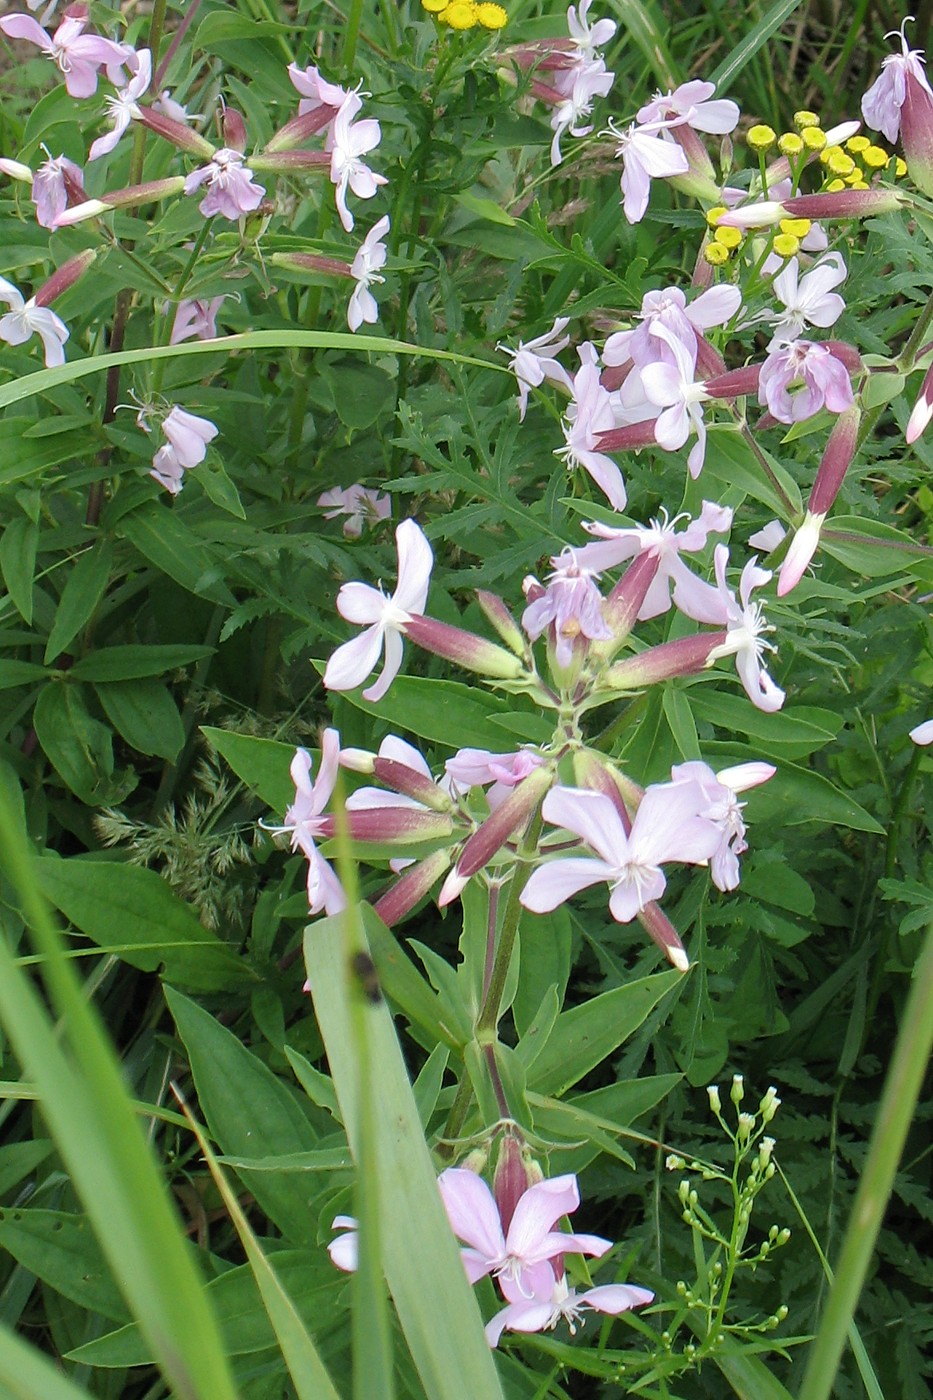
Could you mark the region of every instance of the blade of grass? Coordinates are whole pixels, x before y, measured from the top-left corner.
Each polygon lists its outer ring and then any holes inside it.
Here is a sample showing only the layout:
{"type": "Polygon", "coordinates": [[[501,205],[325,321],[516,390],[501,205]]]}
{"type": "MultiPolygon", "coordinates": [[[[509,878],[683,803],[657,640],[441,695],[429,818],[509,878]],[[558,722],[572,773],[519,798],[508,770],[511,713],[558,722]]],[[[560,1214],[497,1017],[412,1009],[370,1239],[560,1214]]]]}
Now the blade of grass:
{"type": "MultiPolygon", "coordinates": [[[[378,1194],[383,1268],[403,1330],[429,1400],[463,1400],[463,1396],[502,1400],[502,1392],[484,1335],[476,1300],[469,1287],[436,1185],[436,1175],[420,1125],[416,1105],[392,1021],[385,1002],[368,997],[345,962],[340,915],[318,921],[305,931],[305,957],[319,1025],[358,1170],[370,1172],[378,1194]],[[375,1119],[373,1161],[362,1161],[357,1125],[359,1121],[358,1088],[363,1071],[368,1075],[375,1119]],[[355,1038],[351,999],[360,998],[368,1029],[366,1064],[355,1038]]],[[[378,919],[366,905],[359,912],[363,935],[378,919]]]]}
{"type": "Polygon", "coordinates": [[[220,1193],[243,1246],[272,1326],[278,1339],[299,1400],[340,1400],[339,1395],[294,1304],[262,1250],[203,1130],[191,1114],[180,1091],[172,1087],[220,1193]]]}
{"type": "Polygon", "coordinates": [[[778,0],[773,6],[736,46],[708,78],[716,85],[716,96],[722,96],[729,88],[735,78],[756,55],[776,31],[802,2],[802,0],[778,0]]]}
{"type": "Polygon", "coordinates": [[[87,1400],[87,1391],[75,1385],[49,1358],[5,1327],[0,1326],[0,1394],[4,1400],[87,1400]]]}
{"type": "Polygon", "coordinates": [[[220,1335],[187,1243],[122,1081],[116,1057],[63,949],[61,938],[32,878],[30,845],[7,791],[0,786],[0,862],[16,891],[37,948],[45,956],[44,979],[50,1003],[64,1026],[59,1036],[32,980],[16,963],[5,941],[0,938],[0,1018],[16,1054],[39,1092],[43,1115],[124,1297],[140,1324],[169,1383],[183,1400],[237,1400],[220,1335]]]}
{"type": "Polygon", "coordinates": [[[682,82],[683,78],[671,54],[650,8],[638,0],[617,0],[613,7],[623,26],[643,53],[659,84],[664,88],[673,89],[682,82]]]}
{"type": "Polygon", "coordinates": [[[933,1046],[933,925],[929,926],[917,967],[882,1095],[843,1244],[835,1269],[835,1279],[809,1358],[798,1400],[828,1400],[872,1255],[933,1046]]]}

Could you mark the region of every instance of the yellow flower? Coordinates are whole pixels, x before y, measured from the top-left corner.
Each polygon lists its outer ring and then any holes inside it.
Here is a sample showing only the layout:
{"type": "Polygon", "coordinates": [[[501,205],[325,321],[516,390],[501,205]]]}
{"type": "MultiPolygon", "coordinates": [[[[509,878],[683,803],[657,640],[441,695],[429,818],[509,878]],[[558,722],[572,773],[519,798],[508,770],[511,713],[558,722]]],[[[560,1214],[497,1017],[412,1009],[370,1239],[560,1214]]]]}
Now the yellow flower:
{"type": "Polygon", "coordinates": [[[738,246],[742,240],[743,235],[741,230],[731,227],[723,226],[717,228],[714,235],[714,240],[730,251],[738,246]]]}
{"type": "Polygon", "coordinates": [[[825,163],[833,175],[844,176],[849,175],[856,168],[853,159],[839,148],[835,148],[830,151],[825,163]]]}
{"type": "Polygon", "coordinates": [[[818,151],[824,148],[826,144],[826,134],[818,127],[808,127],[803,130],[802,135],[802,139],[805,146],[808,150],[818,151]]]}
{"type": "Polygon", "coordinates": [[[872,169],[882,169],[889,163],[890,155],[882,148],[876,145],[869,145],[861,152],[861,158],[864,164],[872,169]]]}
{"type": "Polygon", "coordinates": [[[451,0],[442,14],[443,19],[452,29],[464,31],[474,27],[478,21],[477,5],[471,0],[451,0]]]}
{"type": "Polygon", "coordinates": [[[477,17],[480,25],[491,30],[499,30],[506,25],[508,16],[506,10],[500,5],[489,0],[483,0],[477,6],[477,17]]]}
{"type": "Polygon", "coordinates": [[[799,239],[804,237],[809,233],[811,226],[811,221],[804,218],[785,218],[780,220],[779,226],[782,233],[790,235],[799,239]]]}
{"type": "Polygon", "coordinates": [[[837,192],[845,189],[845,183],[843,179],[835,178],[826,185],[826,192],[837,192]]]}
{"type": "Polygon", "coordinates": [[[774,252],[783,258],[789,258],[798,252],[800,244],[799,239],[792,235],[785,233],[781,233],[774,238],[773,245],[774,252]]]}
{"type": "Polygon", "coordinates": [[[866,137],[862,135],[857,135],[850,138],[846,143],[846,148],[851,154],[856,155],[868,149],[871,144],[870,140],[866,137]]]}
{"type": "Polygon", "coordinates": [[[790,132],[786,132],[781,135],[778,141],[778,147],[782,154],[789,157],[799,155],[804,149],[804,142],[799,134],[790,132]]]}
{"type": "Polygon", "coordinates": [[[438,14],[447,8],[449,0],[422,0],[423,8],[434,14],[438,14]]]}
{"type": "Polygon", "coordinates": [[[704,250],[704,258],[711,266],[723,266],[728,260],[730,255],[728,249],[720,242],[713,241],[708,244],[704,250]]]}
{"type": "Polygon", "coordinates": [[[777,137],[775,132],[770,126],[763,124],[757,124],[750,129],[747,135],[747,143],[754,149],[760,151],[766,150],[776,143],[777,137]]]}
{"type": "Polygon", "coordinates": [[[794,113],[793,121],[800,132],[808,128],[815,128],[819,126],[819,118],[816,113],[806,109],[794,113]]]}
{"type": "Polygon", "coordinates": [[[710,227],[715,227],[720,217],[729,211],[727,207],[721,205],[710,208],[705,215],[707,223],[710,227]]]}
{"type": "Polygon", "coordinates": [[[907,172],[907,166],[905,161],[901,157],[897,157],[895,165],[895,173],[897,177],[903,177],[907,172]]]}

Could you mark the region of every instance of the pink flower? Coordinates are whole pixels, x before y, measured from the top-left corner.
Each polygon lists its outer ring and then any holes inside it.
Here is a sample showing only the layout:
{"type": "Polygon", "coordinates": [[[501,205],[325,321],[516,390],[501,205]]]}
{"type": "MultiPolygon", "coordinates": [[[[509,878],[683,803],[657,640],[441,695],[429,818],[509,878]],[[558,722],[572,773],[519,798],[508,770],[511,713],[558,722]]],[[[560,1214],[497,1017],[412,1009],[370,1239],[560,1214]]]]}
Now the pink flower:
{"type": "Polygon", "coordinates": [[[637,119],[640,124],[660,123],[673,116],[682,118],[684,123],[699,131],[722,135],[731,133],[738,123],[740,112],[736,103],[728,99],[710,100],[715,90],[715,84],[698,80],[692,80],[678,86],[675,90],[666,94],[657,93],[653,99],[638,111],[637,119]]]}
{"type": "Polygon", "coordinates": [[[737,793],[769,780],[776,771],[773,765],[765,763],[749,763],[715,772],[706,764],[696,760],[672,767],[671,778],[673,783],[693,783],[701,795],[697,814],[712,825],[718,836],[718,842],[710,857],[711,877],[719,890],[728,891],[737,888],[739,881],[739,857],[748,847],[744,839],[746,828],[741,814],[743,805],[737,801],[737,793]]]}
{"type": "Polygon", "coordinates": [[[732,522],[732,510],[704,500],[700,516],[678,533],[676,527],[689,516],[682,514],[669,521],[663,510],[661,519],[652,521],[649,526],[619,528],[596,522],[584,523],[584,530],[598,538],[596,542],[575,551],[578,562],[586,567],[601,571],[614,567],[643,553],[653,554],[659,561],[658,570],[648,589],[637,615],[639,620],[647,620],[668,611],[672,605],[671,585],[673,585],[673,604],[684,611],[684,601],[700,588],[705,593],[708,585],[697,580],[680,558],[682,552],[698,552],[706,547],[708,534],[729,532],[732,522]]]}
{"type": "Polygon", "coordinates": [[[199,465],[206,456],[207,445],[217,436],[218,428],[210,421],[188,412],[175,405],[162,423],[162,430],[182,467],[186,469],[199,465]]]}
{"type": "Polygon", "coordinates": [[[591,0],[582,0],[578,8],[572,5],[567,10],[568,30],[572,46],[576,49],[578,61],[589,62],[597,57],[597,51],[611,40],[617,29],[615,21],[608,19],[601,19],[590,25],[588,16],[591,0]]]}
{"type": "Polygon", "coordinates": [[[920,393],[909,418],[905,433],[905,440],[909,446],[920,437],[933,418],[933,365],[924,376],[920,393]]]}
{"type": "Polygon", "coordinates": [[[563,458],[568,469],[580,466],[584,467],[607,497],[614,509],[622,511],[626,503],[625,485],[619,468],[605,455],[595,450],[597,438],[616,426],[611,395],[600,383],[600,373],[593,346],[585,345],[579,348],[582,364],[573,380],[573,397],[564,427],[565,447],[554,453],[563,458]]]}
{"type": "Polygon", "coordinates": [[[332,1222],[331,1229],[345,1231],[328,1244],[327,1250],[333,1264],[344,1272],[355,1272],[358,1267],[358,1223],[354,1217],[343,1215],[337,1215],[332,1222]]]}
{"type": "Polygon", "coordinates": [[[793,257],[773,282],[773,290],[784,306],[784,311],[774,323],[774,336],[768,349],[777,349],[787,342],[797,339],[808,325],[824,328],[832,326],[846,308],[842,296],[830,290],[845,280],[848,271],[840,253],[830,253],[817,261],[801,278],[799,260],[793,257]]]}
{"type": "Polygon", "coordinates": [[[562,334],[569,323],[569,317],[555,318],[552,328],[542,335],[525,342],[519,341],[516,351],[500,343],[496,348],[512,357],[510,367],[518,382],[518,401],[520,420],[525,417],[530,389],[539,387],[546,379],[562,385],[569,393],[573,394],[573,382],[569,374],[555,357],[569,344],[569,336],[562,334]]]}
{"type": "Polygon", "coordinates": [[[933,98],[922,59],[922,52],[909,49],[904,31],[906,20],[898,33],[901,41],[902,53],[888,55],[883,61],[881,74],[863,96],[861,106],[863,117],[870,128],[881,131],[890,142],[896,142],[900,130],[902,110],[908,98],[908,86],[912,81],[933,98]]]}
{"type": "Polygon", "coordinates": [[[389,229],[390,223],[388,216],[383,216],[368,233],[356,254],[350,268],[350,272],[357,282],[348,304],[347,319],[350,330],[355,332],[363,322],[371,324],[378,321],[378,304],[369,289],[371,285],[384,283],[384,278],[379,271],[384,265],[387,257],[387,250],[382,241],[389,229]]]}
{"type": "Polygon", "coordinates": [[[558,666],[565,668],[570,666],[579,637],[591,641],[608,641],[613,637],[602,615],[603,598],[595,582],[598,575],[592,570],[581,566],[573,550],[569,548],[551,561],[555,568],[548,578],[547,586],[529,604],[522,614],[522,627],[533,642],[549,627],[549,643],[554,647],[558,666]]]}
{"type": "Polygon", "coordinates": [[[575,69],[571,89],[557,105],[551,119],[551,127],[554,132],[550,152],[551,167],[557,167],[562,163],[561,138],[566,131],[576,138],[583,137],[593,130],[592,124],[581,125],[591,113],[594,98],[608,95],[614,80],[614,74],[606,70],[603,60],[599,59],[575,69]]]}
{"type": "Polygon", "coordinates": [[[504,1330],[531,1333],[553,1329],[562,1318],[568,1323],[570,1333],[574,1336],[582,1311],[592,1310],[613,1316],[636,1307],[642,1307],[653,1301],[655,1295],[649,1290],[629,1284],[602,1285],[579,1292],[569,1287],[563,1271],[558,1278],[552,1271],[550,1290],[511,1302],[486,1325],[485,1334],[490,1346],[495,1348],[504,1330]]]}
{"type": "Polygon", "coordinates": [[[928,720],[914,727],[909,733],[910,739],[916,744],[920,746],[927,746],[933,743],[933,720],[928,720]]]}
{"type": "Polygon", "coordinates": [[[80,167],[63,155],[56,158],[50,158],[38,168],[32,181],[31,198],[36,208],[36,219],[40,226],[51,229],[55,227],[58,219],[68,206],[70,194],[79,199],[84,196],[83,173],[80,167]]]}
{"type": "Polygon", "coordinates": [[[151,51],[145,48],[127,59],[131,67],[135,64],[135,73],[126,85],[112,96],[106,98],[105,102],[112,127],[110,132],[94,141],[90,149],[88,158],[91,162],[112,151],[116,146],[134,118],[139,118],[138,100],[149,88],[152,74],[151,51]]]}
{"type": "Polygon", "coordinates": [[[762,365],[759,380],[759,401],[779,421],[790,424],[808,419],[824,407],[835,413],[840,413],[852,406],[854,401],[849,373],[842,361],[836,358],[827,346],[802,340],[796,340],[771,351],[762,365]]]}
{"type": "Polygon", "coordinates": [[[333,519],[344,516],[343,532],[347,537],[358,538],[361,534],[364,526],[372,526],[380,520],[391,518],[391,501],[389,496],[355,483],[345,489],[334,487],[318,496],[318,506],[328,507],[324,514],[324,519],[333,519]]]}
{"type": "Polygon", "coordinates": [[[727,639],[710,653],[710,662],[722,657],[735,655],[737,671],[748,696],[756,707],[766,712],[776,711],[783,705],[785,694],[774,682],[763,664],[763,653],[774,650],[773,644],[764,640],[764,633],[773,630],[767,623],[761,605],[751,601],[751,592],[769,582],[772,572],[758,568],[755,556],[744,566],[740,580],[739,603],[727,585],[725,574],[729,551],[725,545],[718,545],[714,553],[714,558],[719,606],[712,609],[701,620],[725,622],[727,629],[727,639]]]}
{"type": "Polygon", "coordinates": [[[495,811],[513,788],[545,761],[534,749],[524,748],[513,753],[503,754],[472,748],[463,748],[445,762],[446,775],[456,790],[466,791],[475,786],[490,786],[487,795],[490,810],[495,811]]]}
{"type": "Polygon", "coordinates": [[[335,201],[344,229],[349,232],[354,228],[354,219],[346,204],[346,195],[348,187],[358,198],[369,199],[375,195],[379,186],[387,183],[386,177],[375,173],[361,160],[362,156],[375,149],[381,141],[381,129],[378,120],[368,119],[352,124],[362,107],[362,101],[358,93],[354,91],[348,93],[333,122],[330,178],[335,186],[335,201]]]}
{"type": "Polygon", "coordinates": [[[217,215],[235,221],[242,215],[256,209],[264,197],[265,189],[253,181],[252,172],[244,163],[245,158],[242,152],[226,147],[215,151],[209,163],[190,174],[184,182],[184,194],[191,195],[204,184],[208,184],[208,190],[198,209],[205,218],[217,215]]]}
{"type": "Polygon", "coordinates": [[[216,317],[221,306],[227,298],[221,295],[210,299],[185,299],[178,302],[170,338],[170,344],[174,345],[191,338],[197,338],[201,340],[217,338],[216,317]]]}
{"type": "Polygon", "coordinates": [[[614,802],[601,792],[554,786],[544,799],[542,811],[547,822],[575,834],[596,853],[596,857],[568,857],[546,861],[533,872],[519,899],[523,906],[535,912],[549,912],[583,889],[604,881],[610,884],[610,913],[618,922],[630,922],[645,906],[663,895],[667,881],[660,867],[667,862],[706,863],[718,846],[718,835],[697,813],[697,794],[693,787],[680,784],[649,785],[627,832],[614,802]]]}
{"type": "Polygon", "coordinates": [[[366,627],[361,635],[337,648],[328,662],[324,677],[324,685],[333,690],[352,690],[367,678],[384,650],[385,664],[379,680],[362,694],[364,699],[377,702],[385,694],[400,669],[402,656],[402,637],[411,614],[422,614],[427,597],[434,552],[414,519],[401,522],[396,531],[398,554],[398,583],[395,591],[389,598],[380,590],[359,582],[344,583],[337,597],[337,609],[347,621],[366,627]]]}
{"type": "Polygon", "coordinates": [[[332,122],[348,96],[347,90],[337,84],[327,82],[321,75],[316,66],[308,66],[305,70],[301,70],[293,63],[288,66],[289,79],[301,96],[297,113],[302,116],[312,112],[321,112],[322,117],[326,117],[326,124],[332,122]]]}
{"type": "Polygon", "coordinates": [[[296,790],[295,800],[287,810],[282,827],[267,828],[273,834],[290,834],[292,850],[301,850],[308,860],[307,890],[310,914],[317,915],[323,910],[330,916],[346,908],[346,898],[341,885],[331,866],[318,852],[315,842],[318,837],[331,834],[325,825],[324,810],[332,795],[337,775],[340,747],[339,734],[334,728],[324,729],[322,740],[321,767],[316,784],[312,779],[313,759],[306,749],[298,748],[292,761],[290,771],[296,790]]]}
{"type": "Polygon", "coordinates": [[[642,388],[648,400],[662,410],[655,421],[654,432],[656,442],[666,450],[677,450],[685,444],[692,430],[696,433],[697,441],[688,455],[688,469],[692,477],[698,477],[705,460],[706,432],[702,406],[709,396],[704,383],[695,379],[696,363],[695,351],[691,353],[682,342],[659,323],[654,328],[654,334],[664,341],[673,353],[674,364],[657,361],[644,367],[640,372],[642,388]]]}
{"type": "Polygon", "coordinates": [[[492,1273],[504,1289],[512,1283],[520,1296],[529,1297],[541,1288],[549,1289],[553,1272],[549,1261],[565,1253],[578,1253],[601,1257],[611,1246],[611,1242],[596,1236],[565,1233],[554,1228],[558,1221],[578,1207],[580,1200],[575,1176],[567,1175],[540,1181],[524,1192],[517,1202],[507,1232],[503,1232],[500,1216],[493,1194],[481,1177],[463,1168],[449,1168],[437,1180],[453,1233],[468,1246],[461,1254],[471,1284],[492,1273]]]}
{"type": "Polygon", "coordinates": [[[34,334],[39,335],[43,343],[45,364],[49,368],[61,365],[65,362],[64,345],[69,337],[69,332],[63,321],[47,306],[37,305],[35,296],[25,300],[17,288],[5,279],[0,278],[0,302],[6,302],[11,310],[0,319],[0,339],[14,346],[23,344],[34,334]]]}
{"type": "Polygon", "coordinates": [[[667,339],[656,334],[661,325],[696,358],[702,331],[727,323],[738,312],[742,299],[740,289],[727,285],[717,285],[706,290],[688,304],[683,291],[676,287],[645,293],[638,318],[640,325],[631,330],[616,332],[607,339],[603,352],[603,361],[608,366],[622,366],[630,359],[638,368],[660,361],[675,365],[674,353],[667,339]]]}
{"type": "Polygon", "coordinates": [[[71,97],[81,98],[93,96],[97,88],[99,67],[106,65],[108,78],[116,85],[127,56],[125,46],[98,36],[84,35],[83,31],[88,21],[88,11],[83,4],[73,4],[65,10],[61,23],[51,37],[30,15],[13,14],[0,19],[0,28],[9,38],[22,39],[39,47],[59,68],[65,78],[65,87],[71,97]]]}
{"type": "Polygon", "coordinates": [[[661,134],[671,123],[654,122],[643,126],[633,123],[623,132],[612,129],[618,143],[616,157],[623,160],[621,186],[625,218],[632,224],[639,222],[646,212],[652,178],[664,178],[687,174],[690,168],[686,154],[680,146],[663,139],[661,134]]]}

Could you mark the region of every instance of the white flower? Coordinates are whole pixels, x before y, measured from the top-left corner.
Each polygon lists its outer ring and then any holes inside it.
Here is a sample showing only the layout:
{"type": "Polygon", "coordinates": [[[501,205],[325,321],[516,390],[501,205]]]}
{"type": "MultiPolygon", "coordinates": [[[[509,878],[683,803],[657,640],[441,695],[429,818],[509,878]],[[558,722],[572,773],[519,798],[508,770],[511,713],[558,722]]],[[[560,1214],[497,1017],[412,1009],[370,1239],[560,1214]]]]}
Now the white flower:
{"type": "Polygon", "coordinates": [[[113,126],[110,132],[94,141],[90,149],[88,160],[93,161],[110,152],[114,149],[134,118],[139,118],[138,99],[145,94],[150,85],[152,74],[151,51],[143,48],[135,54],[136,72],[125,87],[105,99],[108,115],[113,126]]]}
{"type": "Polygon", "coordinates": [[[773,280],[773,290],[784,306],[784,312],[773,321],[774,335],[768,349],[773,350],[785,343],[799,338],[808,325],[826,328],[834,324],[845,309],[845,300],[831,289],[844,281],[847,275],[846,266],[839,252],[832,252],[820,259],[800,278],[800,261],[794,257],[773,280]]]}
{"type": "Polygon", "coordinates": [[[372,228],[357,251],[350,270],[357,282],[348,304],[347,319],[351,331],[355,332],[363,322],[371,324],[378,320],[378,304],[369,289],[371,285],[384,283],[384,278],[378,271],[385,265],[387,250],[382,241],[389,229],[390,223],[388,216],[383,216],[372,228]]]}
{"type": "Polygon", "coordinates": [[[16,286],[0,277],[0,301],[6,302],[11,310],[0,319],[0,338],[13,346],[25,343],[33,334],[38,334],[43,342],[46,368],[61,366],[65,362],[64,344],[69,337],[68,329],[59,317],[48,307],[36,305],[35,296],[25,301],[16,286]]]}
{"type": "Polygon", "coordinates": [[[375,149],[381,141],[381,129],[378,120],[368,119],[354,123],[354,119],[362,108],[362,102],[358,92],[348,93],[334,120],[332,132],[332,149],[330,178],[336,187],[335,201],[344,229],[349,232],[353,229],[354,219],[346,204],[346,194],[348,186],[358,198],[369,199],[375,195],[379,186],[387,183],[387,178],[370,170],[360,157],[375,149]]]}

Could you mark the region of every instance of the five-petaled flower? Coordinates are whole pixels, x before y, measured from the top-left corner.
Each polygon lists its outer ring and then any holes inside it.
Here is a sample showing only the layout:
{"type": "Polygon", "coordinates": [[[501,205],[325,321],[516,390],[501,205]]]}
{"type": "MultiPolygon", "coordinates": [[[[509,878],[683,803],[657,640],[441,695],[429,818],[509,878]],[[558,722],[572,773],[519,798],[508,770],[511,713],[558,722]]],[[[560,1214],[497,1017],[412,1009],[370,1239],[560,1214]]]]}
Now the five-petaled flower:
{"type": "Polygon", "coordinates": [[[335,187],[335,201],[344,229],[349,232],[354,228],[354,218],[346,203],[346,196],[348,188],[359,198],[368,199],[375,195],[379,186],[387,183],[387,178],[370,170],[360,157],[377,148],[381,139],[381,129],[378,121],[370,118],[354,122],[363,105],[359,92],[351,91],[347,95],[334,120],[329,140],[331,155],[330,177],[335,187]]]}
{"type": "Polygon", "coordinates": [[[290,834],[292,849],[302,851],[308,861],[307,890],[310,914],[315,915],[323,911],[330,915],[341,912],[346,906],[345,894],[333,869],[317,849],[316,838],[324,833],[324,810],[333,793],[339,765],[340,741],[338,731],[328,727],[322,735],[321,765],[316,783],[312,779],[313,759],[304,748],[297,749],[289,770],[296,789],[295,800],[287,810],[282,827],[266,828],[273,834],[290,834]]]}
{"type": "Polygon", "coordinates": [[[379,313],[377,303],[370,289],[372,285],[385,282],[380,270],[384,266],[388,251],[382,241],[390,228],[389,216],[382,216],[371,229],[358,249],[350,268],[351,276],[356,279],[356,285],[348,303],[347,320],[351,331],[355,332],[363,322],[370,324],[377,322],[379,313]]]}
{"type": "Polygon", "coordinates": [[[412,614],[422,614],[426,602],[433,562],[433,551],[415,520],[406,519],[396,529],[398,557],[398,580],[395,592],[388,598],[382,590],[359,582],[346,583],[341,587],[337,600],[338,611],[348,621],[366,627],[361,635],[337,648],[328,661],[324,676],[324,685],[333,690],[350,690],[361,684],[372,671],[384,649],[385,664],[379,680],[362,693],[365,699],[376,702],[385,694],[400,669],[402,657],[402,636],[412,614]]]}
{"type": "Polygon", "coordinates": [[[13,346],[23,344],[34,334],[39,335],[43,343],[45,363],[49,368],[61,365],[65,362],[64,345],[69,337],[69,330],[61,319],[47,306],[37,305],[35,296],[25,300],[16,287],[5,279],[0,278],[0,301],[5,302],[10,308],[9,312],[0,318],[0,338],[13,346]]]}

